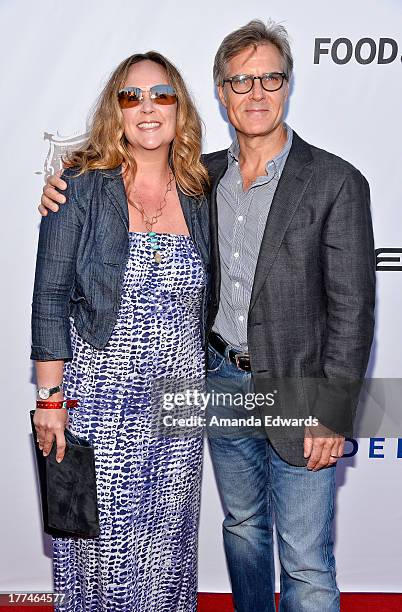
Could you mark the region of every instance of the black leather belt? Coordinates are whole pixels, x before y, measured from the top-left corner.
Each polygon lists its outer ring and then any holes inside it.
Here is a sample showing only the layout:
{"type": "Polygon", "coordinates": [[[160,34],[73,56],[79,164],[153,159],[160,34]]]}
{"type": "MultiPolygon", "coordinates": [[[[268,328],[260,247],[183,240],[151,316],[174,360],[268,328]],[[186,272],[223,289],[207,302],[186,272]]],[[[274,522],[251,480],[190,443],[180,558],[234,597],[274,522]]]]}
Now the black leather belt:
{"type": "MultiPolygon", "coordinates": [[[[248,353],[243,353],[232,348],[230,348],[228,352],[228,357],[231,363],[235,365],[239,370],[251,372],[250,358],[248,353]]],[[[212,331],[209,336],[209,342],[212,347],[219,353],[223,356],[225,355],[227,347],[230,346],[220,335],[212,331]]]]}

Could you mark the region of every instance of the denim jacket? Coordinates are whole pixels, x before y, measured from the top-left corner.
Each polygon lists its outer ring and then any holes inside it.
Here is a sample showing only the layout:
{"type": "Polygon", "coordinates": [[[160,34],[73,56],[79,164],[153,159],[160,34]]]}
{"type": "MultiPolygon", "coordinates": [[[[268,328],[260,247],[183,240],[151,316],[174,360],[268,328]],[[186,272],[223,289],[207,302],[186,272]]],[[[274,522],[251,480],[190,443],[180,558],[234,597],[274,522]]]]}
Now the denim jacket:
{"type": "MultiPolygon", "coordinates": [[[[75,178],[76,170],[66,169],[63,174],[68,186],[66,191],[67,203],[61,206],[58,213],[50,213],[41,219],[32,306],[32,331],[31,360],[64,360],[72,358],[69,317],[73,316],[75,326],[81,337],[98,349],[104,348],[113,330],[118,315],[124,274],[129,254],[129,221],[127,200],[120,166],[115,169],[89,171],[75,178]]],[[[196,199],[185,195],[178,189],[179,198],[188,229],[205,269],[207,282],[203,295],[200,317],[200,328],[203,348],[205,348],[207,317],[210,295],[209,234],[209,211],[206,197],[196,199]]]]}

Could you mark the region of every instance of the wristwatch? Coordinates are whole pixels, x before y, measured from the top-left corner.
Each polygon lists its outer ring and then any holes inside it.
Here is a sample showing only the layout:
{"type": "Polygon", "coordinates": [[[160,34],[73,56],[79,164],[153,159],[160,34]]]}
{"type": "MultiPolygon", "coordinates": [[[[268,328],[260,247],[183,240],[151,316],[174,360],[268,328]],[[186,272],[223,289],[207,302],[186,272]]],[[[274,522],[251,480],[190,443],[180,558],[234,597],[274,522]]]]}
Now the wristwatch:
{"type": "Polygon", "coordinates": [[[53,388],[41,387],[37,389],[37,394],[38,398],[42,400],[46,400],[52,395],[58,392],[62,391],[62,383],[61,383],[53,388]]]}

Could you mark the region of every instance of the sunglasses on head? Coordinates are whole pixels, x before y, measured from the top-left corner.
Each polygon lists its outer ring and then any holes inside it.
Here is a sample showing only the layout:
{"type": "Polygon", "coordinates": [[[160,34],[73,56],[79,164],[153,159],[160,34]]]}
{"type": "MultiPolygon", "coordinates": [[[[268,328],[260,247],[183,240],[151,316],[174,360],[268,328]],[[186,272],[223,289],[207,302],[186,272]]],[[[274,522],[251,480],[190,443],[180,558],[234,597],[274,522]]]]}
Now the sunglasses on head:
{"type": "Polygon", "coordinates": [[[143,90],[138,87],[126,87],[118,92],[118,100],[121,108],[130,108],[138,106],[144,100],[144,91],[149,91],[150,98],[154,103],[162,105],[169,105],[174,104],[177,100],[177,95],[175,89],[171,85],[163,84],[151,86],[148,90],[143,90]]]}

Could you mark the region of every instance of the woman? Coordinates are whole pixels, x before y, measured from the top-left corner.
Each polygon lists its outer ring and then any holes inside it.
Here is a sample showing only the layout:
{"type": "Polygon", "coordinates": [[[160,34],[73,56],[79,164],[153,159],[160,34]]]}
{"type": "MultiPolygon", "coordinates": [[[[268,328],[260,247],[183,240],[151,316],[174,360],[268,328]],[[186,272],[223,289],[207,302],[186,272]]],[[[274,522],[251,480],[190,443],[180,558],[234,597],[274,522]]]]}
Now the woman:
{"type": "Polygon", "coordinates": [[[156,52],[133,55],[119,65],[103,90],[86,145],[65,160],[68,204],[57,214],[43,217],[40,230],[32,310],[32,351],[41,401],[60,402],[58,410],[48,410],[43,402],[36,410],[34,420],[40,447],[47,456],[55,437],[59,462],[64,456],[64,427],[91,441],[94,447],[100,526],[99,538],[53,538],[55,591],[69,591],[70,598],[63,611],[172,612],[196,610],[197,531],[202,457],[202,435],[198,430],[189,436],[157,436],[153,387],[158,380],[201,380],[204,376],[205,317],[209,293],[208,254],[208,212],[204,194],[208,184],[208,175],[200,160],[201,123],[180,74],[168,60],[156,52]],[[63,408],[62,399],[78,400],[78,408],[63,408]]]}

